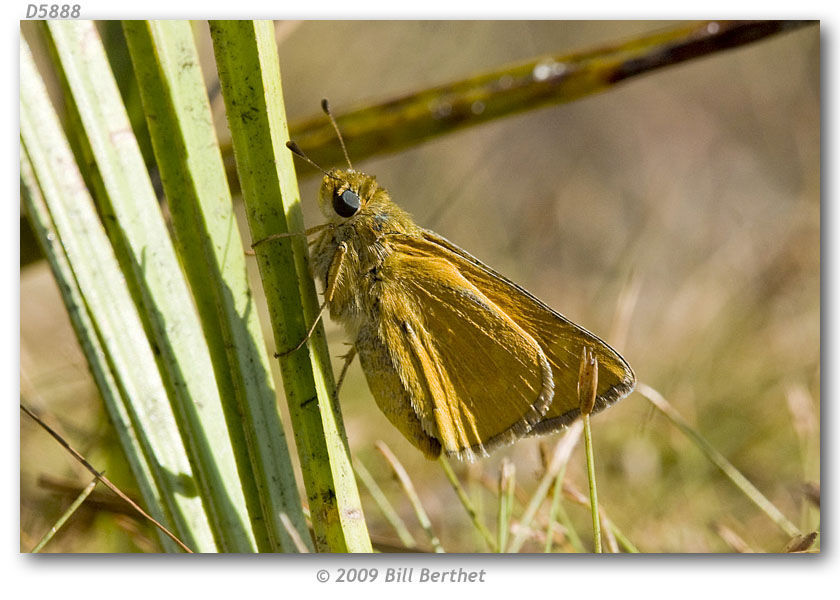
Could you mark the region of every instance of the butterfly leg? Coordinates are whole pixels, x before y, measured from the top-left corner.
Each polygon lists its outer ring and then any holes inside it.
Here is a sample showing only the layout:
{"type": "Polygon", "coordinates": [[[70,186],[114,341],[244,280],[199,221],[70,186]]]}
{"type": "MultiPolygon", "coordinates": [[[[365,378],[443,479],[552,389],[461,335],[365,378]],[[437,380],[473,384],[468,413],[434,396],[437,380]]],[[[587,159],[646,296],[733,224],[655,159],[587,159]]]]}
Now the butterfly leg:
{"type": "MultiPolygon", "coordinates": [[[[248,256],[255,257],[256,253],[253,247],[244,251],[245,255],[248,256]]],[[[295,233],[291,234],[288,234],[288,236],[281,236],[284,237],[289,237],[307,235],[302,233],[295,233]]],[[[314,244],[317,243],[318,239],[312,239],[307,242],[310,247],[314,244]]],[[[269,240],[267,239],[256,242],[258,243],[262,243],[269,240]]],[[[312,268],[310,265],[310,272],[312,268]]]]}
{"type": "MultiPolygon", "coordinates": [[[[337,405],[338,401],[339,392],[347,372],[357,353],[356,348],[352,346],[346,355],[339,357],[344,359],[344,363],[335,387],[335,390],[333,394],[333,406],[337,405]]],[[[303,406],[316,399],[315,396],[303,402],[300,406],[303,406]]]]}
{"type": "Polygon", "coordinates": [[[344,363],[335,387],[335,392],[334,396],[336,400],[338,399],[339,391],[345,379],[347,372],[357,353],[355,346],[349,350],[347,354],[342,357],[344,359],[344,363]]]}
{"type": "Polygon", "coordinates": [[[308,237],[319,232],[325,228],[332,225],[328,223],[326,224],[319,225],[308,229],[303,232],[287,232],[271,234],[267,237],[252,243],[251,248],[254,249],[259,245],[278,239],[303,236],[308,237]]]}
{"type": "Polygon", "coordinates": [[[325,298],[314,321],[304,337],[295,347],[282,353],[275,353],[275,358],[286,356],[300,349],[310,338],[322,317],[325,311],[332,299],[335,292],[336,284],[347,250],[346,244],[342,242],[338,246],[329,269],[327,286],[325,292],[325,298]]]}

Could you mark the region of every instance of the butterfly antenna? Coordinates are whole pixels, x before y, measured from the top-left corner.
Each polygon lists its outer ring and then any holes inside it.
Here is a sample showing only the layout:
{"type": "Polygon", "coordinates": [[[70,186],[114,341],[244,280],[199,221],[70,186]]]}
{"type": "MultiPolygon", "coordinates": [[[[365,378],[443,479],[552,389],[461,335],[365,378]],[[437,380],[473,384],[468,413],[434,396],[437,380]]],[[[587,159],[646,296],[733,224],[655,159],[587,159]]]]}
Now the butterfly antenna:
{"type": "Polygon", "coordinates": [[[344,140],[336,121],[332,114],[328,100],[325,97],[321,102],[322,109],[329,119],[336,133],[344,154],[347,163],[350,169],[354,170],[348,154],[344,140]]]}
{"type": "Polygon", "coordinates": [[[340,179],[331,173],[325,170],[308,157],[302,150],[296,142],[292,141],[288,141],[285,146],[292,152],[298,156],[303,159],[315,168],[320,171],[325,175],[334,179],[340,179]]]}

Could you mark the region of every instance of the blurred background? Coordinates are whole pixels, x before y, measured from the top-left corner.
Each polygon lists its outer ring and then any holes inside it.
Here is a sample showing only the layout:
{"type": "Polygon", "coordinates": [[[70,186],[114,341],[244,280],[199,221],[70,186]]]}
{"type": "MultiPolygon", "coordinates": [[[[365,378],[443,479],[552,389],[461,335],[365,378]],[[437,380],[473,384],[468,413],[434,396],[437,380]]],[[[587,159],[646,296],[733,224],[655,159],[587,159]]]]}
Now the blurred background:
{"type": "MultiPolygon", "coordinates": [[[[802,530],[819,529],[819,514],[804,492],[820,484],[820,31],[816,25],[654,73],[570,104],[545,108],[448,135],[400,153],[354,164],[376,178],[421,226],[430,227],[513,280],[569,318],[606,339],[629,360],[639,379],[659,391],[802,530]]],[[[320,98],[328,97],[336,113],[541,55],[588,49],[673,25],[668,22],[319,21],[276,24],[288,120],[291,124],[318,113],[320,98]]],[[[600,500],[614,523],[643,552],[781,551],[789,538],[739,492],[693,444],[637,393],[592,420],[600,500]]],[[[47,409],[77,448],[125,489],[133,485],[47,265],[37,260],[21,268],[21,396],[31,406],[47,409]]],[[[373,443],[384,439],[407,469],[446,551],[473,552],[483,547],[439,466],[424,459],[378,411],[356,362],[340,395],[351,450],[372,474],[424,548],[429,546],[408,501],[373,443]]],[[[28,551],[91,478],[51,439],[24,416],[21,421],[21,551],[28,551]]],[[[47,549],[63,552],[156,550],[156,539],[147,527],[103,501],[86,503],[47,549]]],[[[496,515],[495,487],[502,459],[512,460],[523,495],[529,497],[543,470],[541,450],[557,441],[554,437],[524,440],[472,465],[454,465],[492,530],[496,515]]],[[[397,537],[363,487],[365,516],[374,539],[393,541],[397,537]]],[[[209,89],[218,89],[206,22],[195,26],[209,89]]],[[[307,227],[322,222],[316,201],[317,179],[300,182],[307,227]]],[[[566,476],[577,488],[586,490],[585,462],[581,446],[572,456],[566,476]]],[[[327,320],[327,333],[335,358],[348,350],[342,329],[327,320]]],[[[586,539],[591,526],[588,509],[569,504],[568,513],[586,539]]],[[[221,141],[228,139],[221,97],[213,97],[221,141]]],[[[535,540],[522,550],[541,551],[543,543],[535,540]]]]}

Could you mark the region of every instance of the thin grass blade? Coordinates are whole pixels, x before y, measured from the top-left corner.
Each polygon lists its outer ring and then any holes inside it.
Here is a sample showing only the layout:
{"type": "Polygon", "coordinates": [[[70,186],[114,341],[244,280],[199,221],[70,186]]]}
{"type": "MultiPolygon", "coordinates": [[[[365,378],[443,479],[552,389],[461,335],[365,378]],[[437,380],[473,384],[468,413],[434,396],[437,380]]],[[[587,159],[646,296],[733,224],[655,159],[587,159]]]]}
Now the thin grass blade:
{"type": "Polygon", "coordinates": [[[448,460],[445,455],[441,455],[439,462],[448,480],[452,486],[462,505],[465,509],[473,525],[489,548],[494,552],[497,548],[496,541],[491,533],[484,523],[480,520],[478,513],[468,495],[458,480],[448,460]]]}
{"type": "Polygon", "coordinates": [[[406,525],[368,470],[360,460],[354,458],[354,466],[356,474],[362,483],[371,495],[387,520],[392,526],[400,540],[406,548],[413,549],[417,547],[417,543],[415,539],[408,529],[406,525]]]}
{"type": "Polygon", "coordinates": [[[782,514],[780,510],[755,487],[745,476],[682,417],[679,413],[658,391],[643,383],[639,383],[636,390],[650,402],[693,442],[704,455],[724,473],[741,491],[781,529],[792,538],[802,535],[801,531],[782,514]]]}
{"type": "Polygon", "coordinates": [[[506,551],[510,532],[510,525],[513,512],[514,502],[514,494],[516,487],[516,472],[514,463],[505,459],[502,463],[500,471],[498,494],[497,533],[497,551],[503,553],[506,551]]]}
{"type": "Polygon", "coordinates": [[[445,552],[437,535],[434,531],[429,517],[422,504],[410,477],[404,467],[391,450],[383,441],[377,441],[376,446],[377,450],[382,454],[396,475],[408,498],[422,527],[426,533],[436,553],[443,553],[445,552]]]}
{"type": "Polygon", "coordinates": [[[508,549],[509,552],[517,552],[528,537],[531,523],[547,495],[548,491],[561,468],[563,464],[567,463],[573,450],[580,438],[582,427],[581,421],[576,421],[566,431],[555,447],[548,467],[543,475],[520,520],[519,527],[508,549]]]}
{"type": "Polygon", "coordinates": [[[50,529],[41,539],[31,551],[33,553],[40,553],[42,549],[46,546],[59,530],[83,503],[93,491],[99,479],[94,478],[82,491],[74,500],[64,513],[59,517],[50,529]]]}

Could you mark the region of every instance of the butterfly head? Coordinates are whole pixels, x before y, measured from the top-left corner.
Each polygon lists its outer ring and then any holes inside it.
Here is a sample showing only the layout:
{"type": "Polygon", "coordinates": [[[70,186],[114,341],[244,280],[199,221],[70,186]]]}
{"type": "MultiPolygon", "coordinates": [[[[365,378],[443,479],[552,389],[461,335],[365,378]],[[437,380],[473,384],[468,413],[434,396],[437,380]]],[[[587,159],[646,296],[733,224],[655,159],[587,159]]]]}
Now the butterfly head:
{"type": "Polygon", "coordinates": [[[356,216],[368,207],[381,189],[377,183],[375,178],[360,171],[352,170],[331,169],[323,178],[319,194],[319,203],[323,214],[330,222],[343,222],[356,216]]]}

